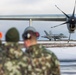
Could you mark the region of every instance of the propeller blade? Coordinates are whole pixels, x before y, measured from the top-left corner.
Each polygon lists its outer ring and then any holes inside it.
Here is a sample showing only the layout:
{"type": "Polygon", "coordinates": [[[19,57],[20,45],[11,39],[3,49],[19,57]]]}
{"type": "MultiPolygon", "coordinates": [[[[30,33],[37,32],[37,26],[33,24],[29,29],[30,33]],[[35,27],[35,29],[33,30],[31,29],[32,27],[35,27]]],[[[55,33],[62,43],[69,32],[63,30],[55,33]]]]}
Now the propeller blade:
{"type": "Polygon", "coordinates": [[[76,1],[76,0],[75,1],[75,3],[73,13],[73,17],[75,13],[76,1]]]}
{"type": "Polygon", "coordinates": [[[64,14],[67,18],[70,18],[67,14],[62,11],[59,7],[58,8],[56,4],[55,6],[64,14]]]}
{"type": "Polygon", "coordinates": [[[52,28],[53,28],[66,24],[68,22],[64,22],[64,23],[51,27],[52,28]]]}

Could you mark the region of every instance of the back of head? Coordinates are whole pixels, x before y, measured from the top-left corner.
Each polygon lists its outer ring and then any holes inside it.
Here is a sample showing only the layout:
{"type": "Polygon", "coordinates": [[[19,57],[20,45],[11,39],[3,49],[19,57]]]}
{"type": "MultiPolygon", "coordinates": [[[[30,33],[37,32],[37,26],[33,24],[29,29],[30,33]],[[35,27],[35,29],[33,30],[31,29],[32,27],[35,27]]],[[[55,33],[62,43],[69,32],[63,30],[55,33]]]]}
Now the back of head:
{"type": "Polygon", "coordinates": [[[37,39],[39,36],[39,34],[34,27],[28,26],[30,27],[27,27],[24,31],[23,35],[22,36],[24,40],[31,39],[37,39]]]}
{"type": "Polygon", "coordinates": [[[18,30],[14,27],[10,28],[6,33],[5,38],[6,42],[18,42],[19,40],[19,34],[18,30]]]}

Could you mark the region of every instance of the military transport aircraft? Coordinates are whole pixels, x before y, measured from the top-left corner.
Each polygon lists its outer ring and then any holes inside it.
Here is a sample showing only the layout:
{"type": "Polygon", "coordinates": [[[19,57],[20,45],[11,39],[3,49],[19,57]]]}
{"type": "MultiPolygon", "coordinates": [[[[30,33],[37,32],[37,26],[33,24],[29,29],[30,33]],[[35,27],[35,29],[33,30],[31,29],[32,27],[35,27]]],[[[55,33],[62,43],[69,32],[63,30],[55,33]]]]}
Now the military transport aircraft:
{"type": "Polygon", "coordinates": [[[46,38],[50,40],[53,40],[54,38],[54,41],[59,40],[61,40],[61,38],[66,38],[68,37],[61,33],[59,34],[52,34],[51,30],[49,34],[48,32],[44,30],[44,31],[46,35],[40,37],[46,38]]]}

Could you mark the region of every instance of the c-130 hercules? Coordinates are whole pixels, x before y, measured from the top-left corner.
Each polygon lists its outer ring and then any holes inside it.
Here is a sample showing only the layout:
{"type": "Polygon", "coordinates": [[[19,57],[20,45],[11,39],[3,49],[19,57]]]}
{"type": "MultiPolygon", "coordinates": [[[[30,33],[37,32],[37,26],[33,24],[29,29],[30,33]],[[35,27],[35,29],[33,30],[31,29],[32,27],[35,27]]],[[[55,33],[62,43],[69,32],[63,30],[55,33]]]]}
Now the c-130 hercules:
{"type": "Polygon", "coordinates": [[[73,14],[70,16],[63,12],[60,8],[55,5],[67,18],[66,22],[62,23],[62,24],[51,27],[52,28],[54,28],[62,25],[67,24],[67,26],[69,33],[69,37],[68,42],[69,42],[71,35],[71,33],[74,33],[76,28],[76,23],[75,10],[76,4],[76,0],[75,0],[74,11],[73,9],[73,14]]]}

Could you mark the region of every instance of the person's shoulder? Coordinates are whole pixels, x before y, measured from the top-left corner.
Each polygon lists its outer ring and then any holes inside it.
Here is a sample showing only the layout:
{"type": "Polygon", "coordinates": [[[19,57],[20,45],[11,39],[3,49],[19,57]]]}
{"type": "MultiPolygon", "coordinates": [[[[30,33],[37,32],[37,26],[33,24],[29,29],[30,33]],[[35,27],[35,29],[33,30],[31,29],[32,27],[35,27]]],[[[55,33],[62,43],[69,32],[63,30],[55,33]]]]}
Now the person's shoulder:
{"type": "Polygon", "coordinates": [[[53,59],[58,60],[58,58],[54,52],[48,49],[46,49],[47,53],[53,57],[51,58],[55,58],[53,59]]]}
{"type": "Polygon", "coordinates": [[[58,60],[58,58],[54,52],[44,46],[41,45],[42,52],[43,52],[49,55],[53,58],[57,60],[58,60]]]}
{"type": "Polygon", "coordinates": [[[9,58],[11,54],[12,57],[18,58],[22,56],[23,54],[23,52],[20,47],[18,43],[12,42],[6,42],[5,44],[6,54],[9,58]],[[8,54],[7,55],[7,53],[8,53],[8,54]]]}
{"type": "Polygon", "coordinates": [[[4,57],[6,52],[6,49],[3,43],[0,45],[0,57],[4,57]]]}
{"type": "Polygon", "coordinates": [[[8,46],[18,46],[19,45],[18,42],[7,42],[3,45],[8,46]]]}

